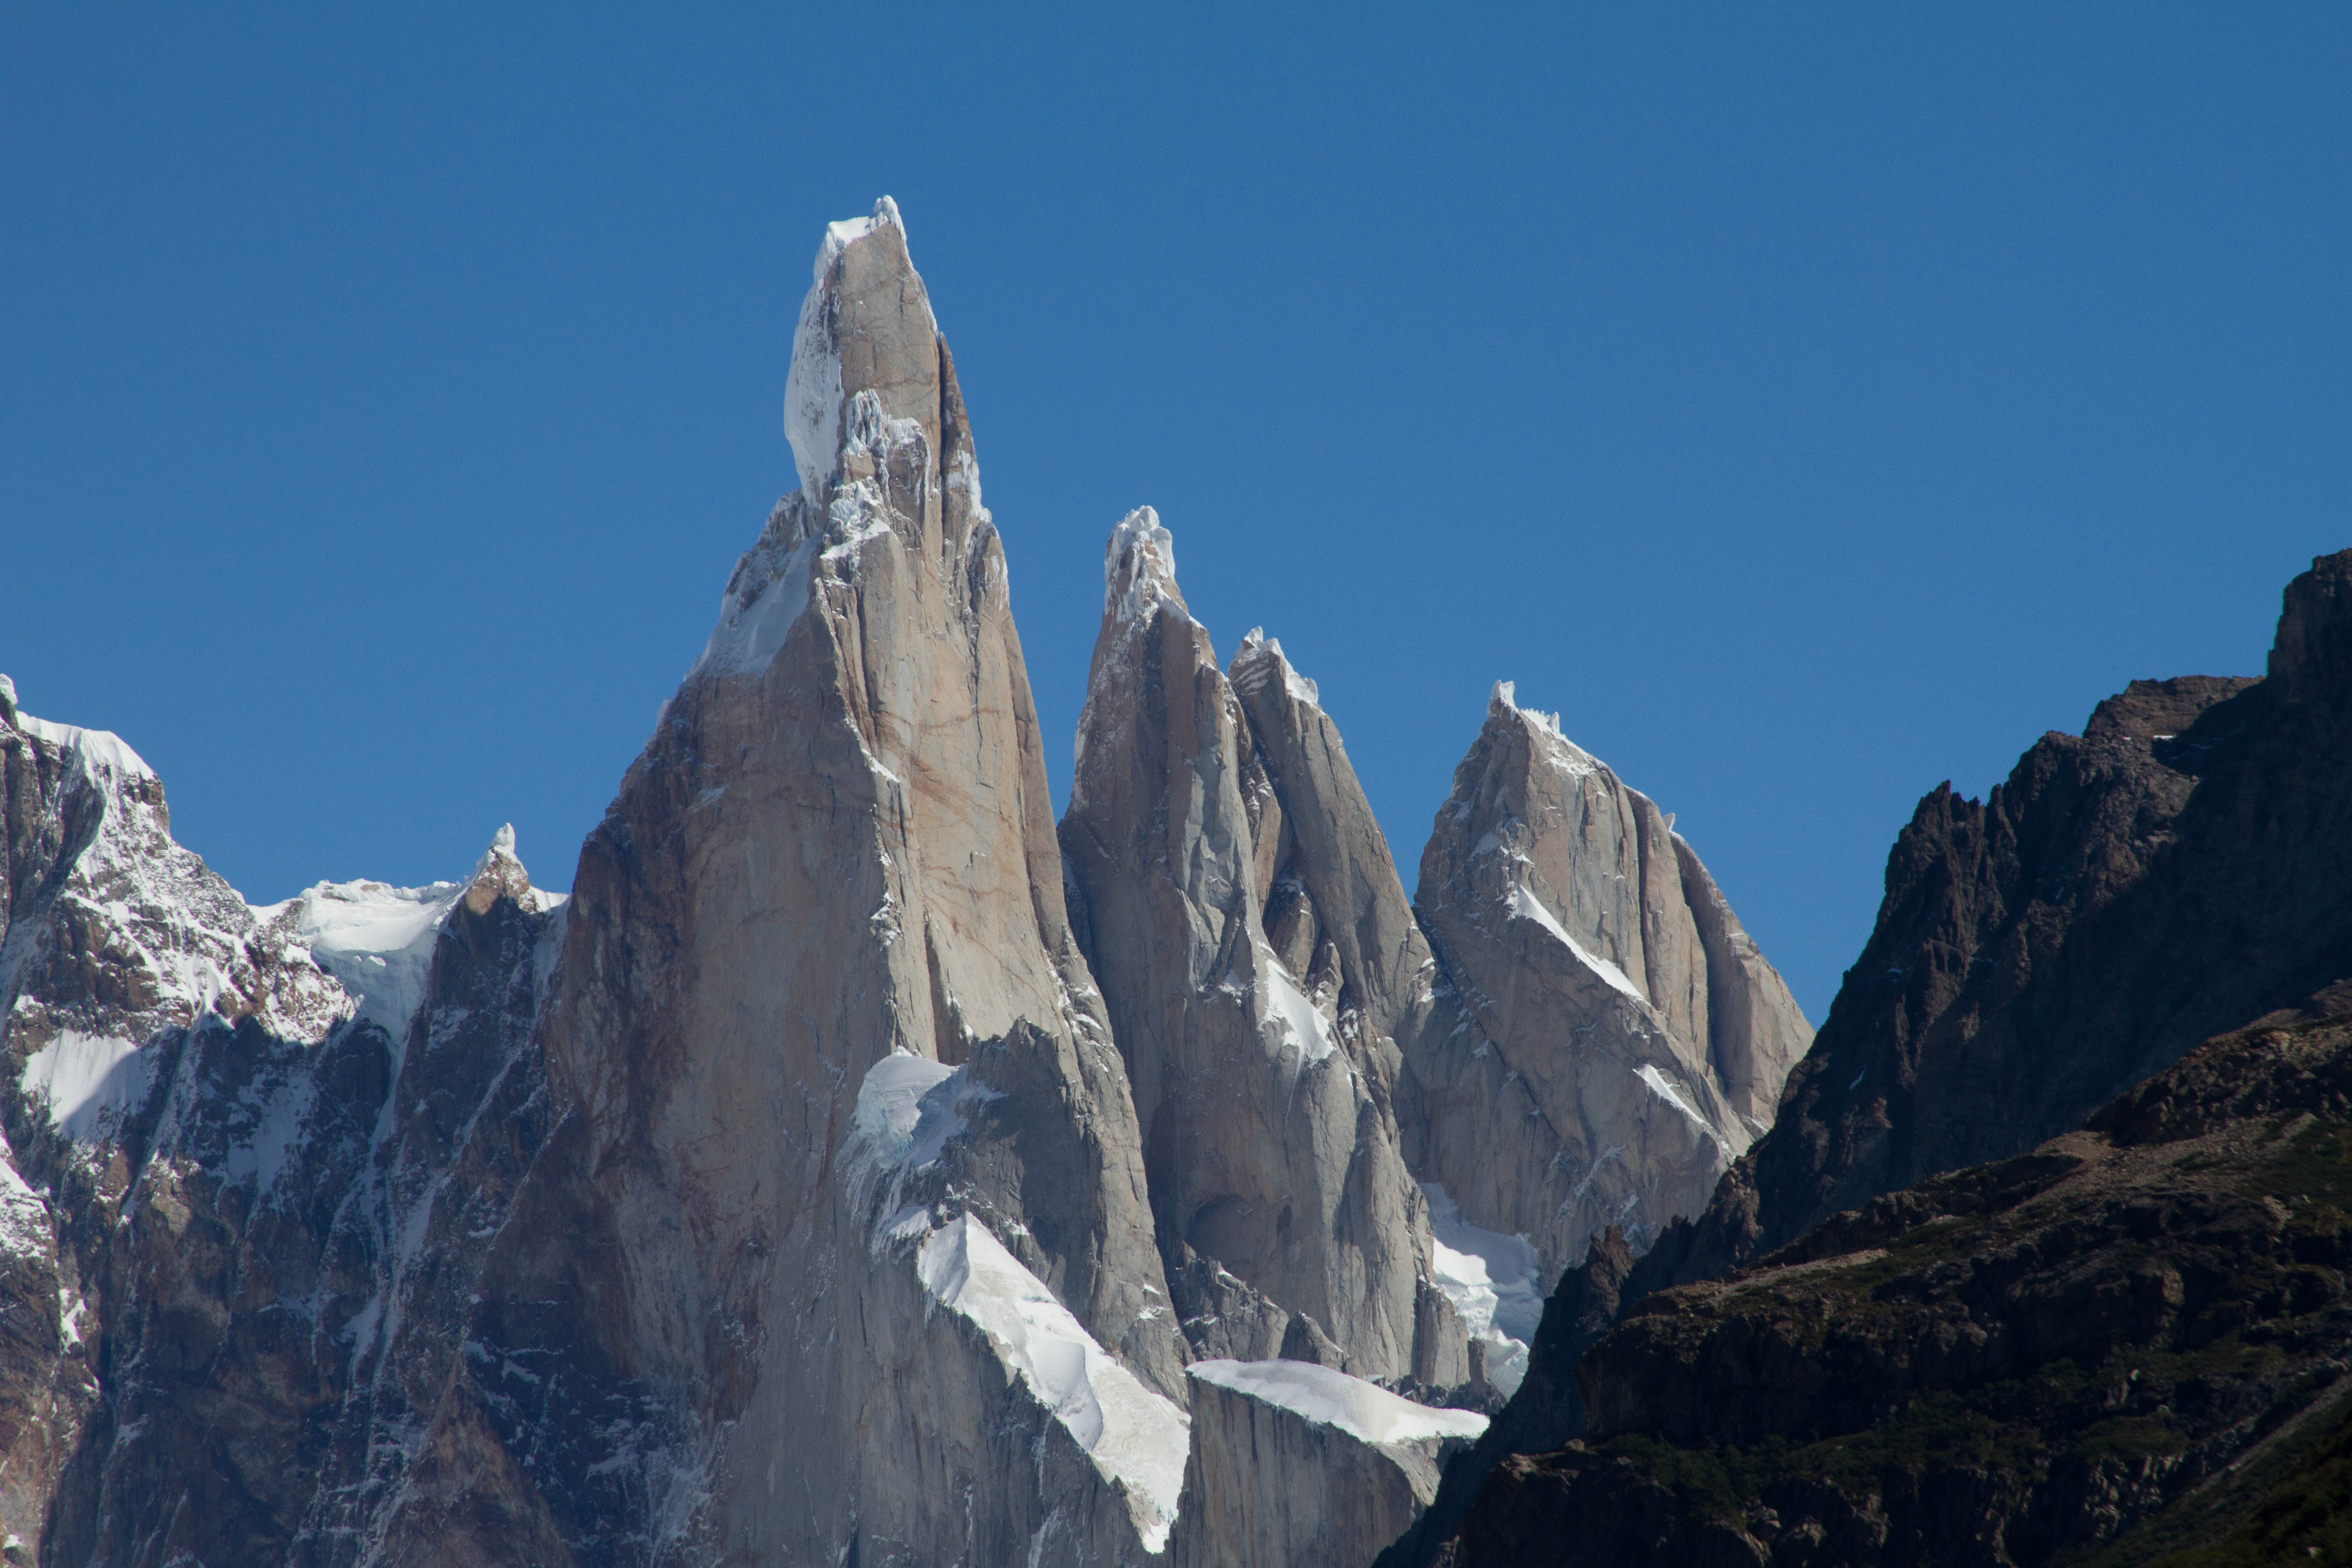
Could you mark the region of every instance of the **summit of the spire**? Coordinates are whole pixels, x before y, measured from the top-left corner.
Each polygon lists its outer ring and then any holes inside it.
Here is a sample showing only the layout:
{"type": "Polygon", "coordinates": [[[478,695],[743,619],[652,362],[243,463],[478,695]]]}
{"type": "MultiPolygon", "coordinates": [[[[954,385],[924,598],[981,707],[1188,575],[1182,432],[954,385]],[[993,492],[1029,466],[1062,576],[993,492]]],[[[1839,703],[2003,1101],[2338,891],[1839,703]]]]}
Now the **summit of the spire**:
{"type": "Polygon", "coordinates": [[[1295,700],[1319,708],[1319,691],[1316,682],[1297,673],[1285,653],[1278,639],[1266,637],[1261,626],[1245,634],[1232,661],[1227,676],[1237,690],[1253,694],[1278,675],[1286,692],[1295,700]]]}
{"type": "Polygon", "coordinates": [[[1172,537],[1151,507],[1145,506],[1135,509],[1116,525],[1106,546],[1104,613],[1129,620],[1141,619],[1164,602],[1190,616],[1177,582],[1172,537]]]}
{"type": "Polygon", "coordinates": [[[813,285],[822,286],[831,267],[849,246],[885,226],[898,229],[902,247],[906,241],[905,226],[893,198],[886,195],[878,199],[871,214],[866,217],[840,220],[828,224],[813,265],[813,285]]]}
{"type": "Polygon", "coordinates": [[[503,825],[494,836],[490,846],[480,858],[464,894],[464,901],[475,914],[484,914],[501,895],[523,903],[532,891],[528,873],[515,853],[516,837],[511,823],[503,825]]]}
{"type": "Polygon", "coordinates": [[[922,285],[909,258],[904,223],[895,202],[885,195],[868,216],[829,223],[813,260],[812,283],[798,317],[783,406],[783,424],[804,491],[814,503],[837,470],[845,405],[861,391],[875,391],[888,417],[921,417],[936,405],[939,392],[938,332],[922,285]]]}

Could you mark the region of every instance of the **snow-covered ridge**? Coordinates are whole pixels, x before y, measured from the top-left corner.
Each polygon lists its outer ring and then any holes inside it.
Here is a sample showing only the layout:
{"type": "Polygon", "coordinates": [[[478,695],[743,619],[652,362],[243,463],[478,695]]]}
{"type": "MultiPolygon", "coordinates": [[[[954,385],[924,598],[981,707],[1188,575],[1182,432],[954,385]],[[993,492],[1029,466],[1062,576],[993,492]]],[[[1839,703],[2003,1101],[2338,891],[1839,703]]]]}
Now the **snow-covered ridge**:
{"type": "Polygon", "coordinates": [[[977,1327],[1009,1368],[1089,1456],[1102,1477],[1119,1487],[1147,1552],[1161,1552],[1176,1518],[1189,1447],[1191,1417],[1171,1401],[1151,1391],[1106,1352],[1052,1293],[978,1221],[963,1214],[926,1236],[918,1251],[918,1269],[929,1295],[977,1327]]]}
{"type": "Polygon", "coordinates": [[[1485,1432],[1489,1418],[1474,1412],[1422,1405],[1341,1371],[1302,1362],[1281,1360],[1253,1362],[1207,1360],[1192,1363],[1186,1370],[1192,1377],[1286,1409],[1314,1423],[1332,1426],[1374,1445],[1441,1438],[1475,1439],[1485,1432]]]}
{"type": "Polygon", "coordinates": [[[264,926],[282,921],[291,936],[310,951],[312,959],[358,1002],[357,1016],[374,1020],[398,1045],[423,1000],[433,952],[442,923],[465,890],[459,883],[443,881],[418,888],[402,888],[365,879],[339,883],[320,882],[288,901],[254,909],[256,919],[264,926]]]}
{"type": "Polygon", "coordinates": [[[1521,721],[1549,763],[1570,777],[1582,778],[1604,770],[1604,764],[1565,736],[1559,713],[1522,707],[1516,702],[1516,686],[1514,681],[1497,680],[1490,695],[1489,714],[1495,718],[1508,714],[1521,721]]]}
{"type": "MultiPolygon", "coordinates": [[[[61,921],[104,931],[105,963],[142,977],[100,1025],[80,1016],[75,1026],[84,1035],[146,1045],[162,1030],[185,1027],[206,1014],[252,1012],[278,1037],[314,1045],[350,1013],[343,992],[299,950],[259,941],[254,914],[227,883],[172,838],[159,780],[141,757],[116,734],[40,720],[16,708],[12,699],[0,722],[58,753],[65,765],[59,791],[42,808],[59,814],[76,798],[97,803],[99,826],[70,861],[53,868],[55,909],[12,931],[5,960],[13,967],[26,961],[61,921]]],[[[59,1056],[50,1067],[68,1087],[43,1085],[53,1107],[72,1117],[79,1068],[59,1056]]],[[[41,1005],[27,994],[5,1026],[41,1005]]],[[[73,1123],[87,1132],[101,1111],[94,1107],[73,1123]]],[[[85,1047],[57,1044],[78,1059],[85,1047]]],[[[133,1068],[109,1066],[119,1078],[133,1068]]]]}
{"type": "Polygon", "coordinates": [[[101,770],[118,778],[156,778],[153,770],[118,735],[110,731],[81,728],[46,721],[18,711],[16,721],[18,729],[77,756],[94,774],[101,770]]]}

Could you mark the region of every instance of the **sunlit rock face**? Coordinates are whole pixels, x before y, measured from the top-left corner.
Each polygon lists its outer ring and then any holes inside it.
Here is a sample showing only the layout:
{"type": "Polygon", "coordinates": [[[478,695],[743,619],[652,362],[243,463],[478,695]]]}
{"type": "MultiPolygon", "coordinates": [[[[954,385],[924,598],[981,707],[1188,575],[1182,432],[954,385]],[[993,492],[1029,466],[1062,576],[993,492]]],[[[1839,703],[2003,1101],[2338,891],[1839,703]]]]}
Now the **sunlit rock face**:
{"type": "Polygon", "coordinates": [[[392,1534],[435,1561],[453,1531],[489,1556],[561,1539],[575,1552],[902,1561],[1110,1561],[1158,1546],[1173,1515],[1186,1445],[1182,1356],[1155,1248],[1133,1108],[1097,994],[1069,930],[1032,700],[953,367],[890,204],[828,231],[800,322],[785,415],[802,474],[730,583],[717,629],[583,852],[541,1035],[551,1126],[487,1266],[467,1365],[440,1410],[392,1534]],[[557,1362],[572,1369],[564,1385],[532,1381],[557,1362]]]}
{"type": "Polygon", "coordinates": [[[1380,839],[1370,820],[1333,821],[1328,763],[1346,767],[1335,731],[1275,647],[1255,635],[1230,680],[1177,587],[1171,537],[1149,508],[1119,523],[1107,549],[1105,602],[1061,838],[1096,972],[1134,1089],[1158,1235],[1188,1337],[1200,1353],[1249,1360],[1299,1353],[1370,1378],[1451,1385],[1467,1378],[1463,1331],[1433,1281],[1425,1202],[1402,1156],[1394,1113],[1394,1018],[1409,984],[1410,919],[1392,885],[1357,888],[1338,840],[1370,855],[1380,839]]]}
{"type": "Polygon", "coordinates": [[[1641,1248],[1674,1218],[1698,1212],[1725,1169],[1769,1124],[1783,1079],[1811,1040],[1805,1019],[1669,817],[1561,733],[1556,717],[1519,707],[1503,682],[1438,814],[1422,860],[1416,906],[1438,963],[1437,1003],[1410,1053],[1409,1156],[1482,1226],[1532,1237],[1552,1273],[1580,1258],[1591,1236],[1613,1223],[1641,1248]]]}
{"type": "Polygon", "coordinates": [[[1556,845],[1500,750],[1465,809],[1541,875],[1467,842],[1416,914],[1316,687],[1257,631],[1221,668],[1175,583],[1172,540],[1146,508],[1116,530],[1070,810],[1054,822],[1031,691],[954,365],[890,201],[824,233],[797,325],[783,410],[797,479],[733,571],[710,634],[581,854],[568,897],[535,889],[507,826],[464,877],[413,889],[352,880],[256,908],[172,837],[161,781],[118,737],[33,719],[0,677],[0,1548],[10,1563],[125,1564],[1215,1563],[1364,1561],[1429,1504],[1438,1469],[1523,1374],[1545,1284],[1581,1247],[1561,1156],[1609,1131],[1554,1125],[1591,1052],[1538,1017],[1582,1005],[1618,1057],[1658,1068],[1619,1110],[1649,1131],[1613,1155],[1649,1203],[1769,1112],[1778,1013],[1723,976],[1769,973],[1690,860],[1682,924],[1621,952],[1605,868],[1556,845]],[[1644,1012],[1592,978],[1603,952],[1644,1012]]]}

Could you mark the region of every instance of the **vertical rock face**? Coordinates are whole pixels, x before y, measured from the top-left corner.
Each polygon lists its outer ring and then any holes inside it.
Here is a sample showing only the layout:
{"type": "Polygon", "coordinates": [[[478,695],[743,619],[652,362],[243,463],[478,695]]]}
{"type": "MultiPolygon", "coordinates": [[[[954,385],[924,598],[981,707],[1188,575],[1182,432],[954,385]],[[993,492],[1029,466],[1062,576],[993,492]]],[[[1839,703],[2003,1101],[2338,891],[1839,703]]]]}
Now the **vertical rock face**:
{"type": "Polygon", "coordinates": [[[1336,1364],[1364,1376],[1393,1380],[1462,1368],[1461,1331],[1433,1297],[1425,1204],[1402,1158],[1393,1113],[1394,1018],[1410,981],[1411,924],[1347,856],[1386,864],[1375,829],[1333,819],[1326,784],[1345,757],[1310,691],[1261,637],[1245,647],[1229,681],[1177,588],[1171,536],[1148,508],[1120,522],[1107,550],[1105,605],[1077,744],[1076,774],[1059,833],[1111,1022],[1133,1084],[1160,1241],[1195,1347],[1244,1360],[1336,1349],[1336,1364]]]}
{"type": "Polygon", "coordinates": [[[161,783],[119,739],[31,719],[0,684],[0,1556],[50,1564],[666,1564],[688,1561],[1064,1564],[1365,1560],[1429,1502],[1440,1463],[1484,1418],[1400,1398],[1490,1400],[1515,1384],[1546,1274],[1570,1257],[1560,1161],[1575,1050],[1537,1027],[1548,1007],[1584,1005],[1665,1117],[1640,1148],[1591,1146],[1622,1166],[1744,1140],[1779,1068],[1769,974],[1685,850],[1643,817],[1612,852],[1649,879],[1629,901],[1588,861],[1511,824],[1545,818],[1523,780],[1473,793],[1448,941],[1552,939],[1505,963],[1433,954],[1317,690],[1257,632],[1222,672],[1176,586],[1169,536],[1145,510],[1117,533],[1070,813],[1052,822],[1033,702],[954,368],[890,202],[826,232],[798,323],[783,415],[800,479],[733,572],[712,634],[582,853],[570,899],[536,890],[503,829],[467,879],[411,889],[348,881],[255,909],[171,837],[161,783]],[[1490,876],[1493,833],[1533,868],[1490,876]]]}
{"type": "Polygon", "coordinates": [[[1517,708],[1506,683],[1496,687],[1483,730],[1461,764],[1423,858],[1417,906],[1443,974],[1430,1021],[1411,1053],[1415,1163],[1483,1226],[1532,1237],[1555,1274],[1604,1226],[1620,1225],[1638,1249],[1675,1216],[1697,1212],[1729,1163],[1769,1124],[1783,1078],[1811,1037],[1801,1015],[1691,851],[1653,804],[1560,734],[1556,718],[1517,708]]]}
{"type": "Polygon", "coordinates": [[[1181,1354],[1154,1244],[1134,1113],[1100,1004],[1069,928],[1031,697],[952,364],[888,202],[870,219],[830,229],[800,321],[785,416],[802,475],[730,581],[717,629],[583,852],[541,1034],[551,1126],[487,1266],[467,1358],[423,1445],[435,1466],[386,1531],[394,1555],[416,1562],[530,1556],[559,1540],[582,1562],[764,1553],[807,1561],[1102,1561],[1159,1548],[1172,1513],[1185,1450],[1181,1354]]]}
{"type": "Polygon", "coordinates": [[[1367,1564],[1428,1506],[1445,1461],[1484,1431],[1486,1418],[1465,1411],[1431,1409],[1326,1368],[1298,1362],[1244,1363],[1211,1360],[1192,1365],[1194,1422],[1201,1435],[1186,1473],[1185,1509],[1171,1553],[1173,1568],[1291,1568],[1297,1564],[1367,1564]]]}

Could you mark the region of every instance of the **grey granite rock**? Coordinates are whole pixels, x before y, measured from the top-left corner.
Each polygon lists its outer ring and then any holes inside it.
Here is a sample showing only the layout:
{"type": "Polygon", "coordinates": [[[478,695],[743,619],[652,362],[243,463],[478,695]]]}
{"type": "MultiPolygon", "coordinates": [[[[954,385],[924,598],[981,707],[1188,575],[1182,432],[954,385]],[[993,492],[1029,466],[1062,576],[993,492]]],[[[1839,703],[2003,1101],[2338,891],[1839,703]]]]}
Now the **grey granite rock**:
{"type": "MultiPolygon", "coordinates": [[[[1416,1297],[1431,1266],[1425,1203],[1401,1154],[1391,1100],[1399,1056],[1386,1027],[1410,924],[1356,888],[1346,855],[1311,853],[1343,831],[1321,810],[1307,757],[1337,753],[1338,739],[1319,713],[1272,712],[1264,731],[1215,661],[1208,633],[1188,612],[1176,581],[1171,538],[1147,507],[1119,523],[1107,549],[1105,602],[1060,842],[1084,907],[1092,963],[1133,1085],[1158,1234],[1175,1271],[1196,1257],[1258,1299],[1189,1313],[1197,1349],[1234,1349],[1234,1317],[1283,1322],[1281,1343],[1317,1345],[1360,1376],[1402,1381],[1442,1351],[1416,1355],[1416,1297]]],[[[1386,857],[1367,816],[1349,847],[1386,857]]]]}
{"type": "Polygon", "coordinates": [[[614,1553],[628,1531],[653,1555],[775,1553],[798,1560],[1106,1562],[1162,1536],[1184,1450],[1181,1347],[1156,1250],[1127,1081],[1067,920],[1032,700],[953,368],[890,204],[829,232],[801,321],[786,415],[803,474],[730,583],[719,626],[583,852],[541,1037],[556,1127],[520,1189],[467,1331],[479,1347],[436,1421],[459,1467],[510,1458],[527,1480],[496,1516],[419,1502],[442,1532],[416,1559],[519,1552],[544,1532],[614,1553]],[[573,1368],[562,1394],[529,1397],[514,1373],[557,1356],[573,1368]]]}
{"type": "Polygon", "coordinates": [[[1250,1363],[1207,1360],[1192,1367],[1196,1443],[1186,1472],[1184,1509],[1171,1546],[1171,1568],[1363,1568],[1428,1506],[1446,1461],[1483,1432],[1486,1418],[1465,1411],[1429,1409],[1330,1368],[1293,1361],[1250,1363]]]}
{"type": "Polygon", "coordinates": [[[1617,1224],[1639,1249],[1673,1218],[1698,1211],[1722,1173],[1769,1121],[1783,1077],[1811,1038],[1806,1022],[1692,851],[1653,803],[1563,736],[1554,717],[1519,708],[1502,683],[1436,822],[1422,862],[1416,905],[1438,963],[1427,1025],[1407,1046],[1411,1157],[1481,1226],[1530,1236],[1545,1258],[1548,1279],[1580,1257],[1590,1236],[1617,1224]]]}

